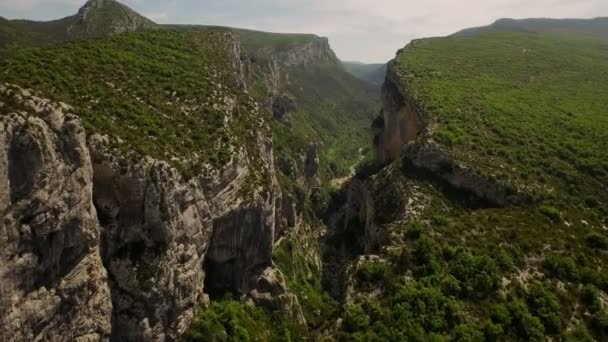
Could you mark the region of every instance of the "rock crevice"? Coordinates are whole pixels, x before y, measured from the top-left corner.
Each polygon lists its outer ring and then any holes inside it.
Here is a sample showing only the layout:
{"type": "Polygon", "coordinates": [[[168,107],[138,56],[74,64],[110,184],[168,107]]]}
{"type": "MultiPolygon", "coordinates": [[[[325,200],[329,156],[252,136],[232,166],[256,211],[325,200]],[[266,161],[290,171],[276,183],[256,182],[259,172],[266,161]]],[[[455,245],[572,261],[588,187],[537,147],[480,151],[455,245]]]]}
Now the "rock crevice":
{"type": "Polygon", "coordinates": [[[283,295],[285,285],[273,277],[271,257],[275,233],[275,219],[280,216],[275,205],[281,202],[273,167],[272,144],[261,136],[259,150],[271,183],[251,187],[252,168],[245,150],[235,153],[230,163],[211,176],[186,179],[166,162],[119,152],[110,146],[106,136],[87,134],[79,118],[71,113],[71,107],[42,98],[16,86],[1,85],[0,96],[20,104],[24,110],[0,116],[0,210],[3,215],[0,228],[0,317],[3,327],[0,338],[23,340],[177,340],[189,326],[198,307],[208,303],[208,294],[218,289],[246,295],[262,304],[272,304],[275,296],[283,295]]]}

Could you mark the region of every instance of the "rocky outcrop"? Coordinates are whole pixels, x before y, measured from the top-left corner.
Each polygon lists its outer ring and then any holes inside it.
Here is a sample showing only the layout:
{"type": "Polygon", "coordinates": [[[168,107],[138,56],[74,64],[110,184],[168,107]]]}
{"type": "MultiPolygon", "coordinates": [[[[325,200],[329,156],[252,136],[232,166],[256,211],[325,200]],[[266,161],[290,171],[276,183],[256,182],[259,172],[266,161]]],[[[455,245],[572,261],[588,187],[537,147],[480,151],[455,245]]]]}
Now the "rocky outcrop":
{"type": "MultiPolygon", "coordinates": [[[[382,89],[383,105],[382,115],[373,123],[377,161],[383,164],[402,159],[403,171],[413,176],[420,177],[439,182],[443,190],[447,195],[469,207],[498,207],[524,205],[529,204],[532,200],[528,195],[520,193],[490,177],[481,175],[474,170],[463,166],[446,152],[445,148],[433,142],[430,122],[431,116],[411,94],[407,84],[407,75],[396,66],[396,61],[391,61],[388,67],[386,79],[382,89]]],[[[414,48],[417,42],[415,41],[398,52],[398,55],[408,53],[408,50],[414,48]]]]}
{"type": "MultiPolygon", "coordinates": [[[[196,308],[207,301],[207,295],[222,297],[226,291],[244,296],[255,289],[266,269],[272,266],[271,256],[274,239],[276,185],[271,184],[270,188],[253,188],[246,194],[244,188],[252,186],[250,177],[252,170],[244,150],[234,156],[222,171],[210,176],[202,176],[186,181],[166,163],[149,158],[139,163],[134,163],[105,148],[103,138],[94,136],[89,143],[95,165],[94,200],[98,208],[103,234],[103,257],[111,279],[112,297],[115,304],[113,337],[118,339],[141,340],[153,337],[174,340],[189,326],[196,308]]],[[[272,174],[272,148],[266,148],[267,141],[262,140],[259,151],[267,154],[263,158],[272,174]]]]}
{"type": "MultiPolygon", "coordinates": [[[[303,70],[307,68],[316,67],[328,64],[339,65],[340,62],[330,46],[327,38],[314,36],[306,37],[307,42],[284,49],[270,46],[260,47],[251,47],[242,55],[247,61],[247,72],[250,84],[260,84],[266,91],[267,97],[261,101],[266,103],[269,111],[273,114],[273,118],[291,128],[289,114],[297,110],[296,99],[289,89],[291,72],[296,69],[303,70]]],[[[259,32],[260,35],[274,35],[271,33],[265,33],[259,32]]]]}
{"type": "Polygon", "coordinates": [[[520,193],[506,185],[500,184],[494,179],[479,174],[475,171],[462,166],[435,147],[429,144],[417,144],[409,147],[403,157],[403,171],[417,177],[421,177],[438,182],[442,185],[445,193],[453,199],[460,202],[469,207],[500,207],[530,205],[533,200],[530,196],[524,193],[520,193]]]}
{"type": "Polygon", "coordinates": [[[382,95],[383,107],[381,119],[375,121],[374,129],[376,154],[378,162],[385,163],[398,159],[405,145],[417,139],[419,135],[423,134],[428,123],[428,119],[423,111],[411,97],[400,78],[401,77],[396,69],[394,60],[389,63],[386,79],[382,88],[382,95]]]}
{"type": "Polygon", "coordinates": [[[156,24],[150,20],[140,15],[128,7],[113,0],[90,0],[78,11],[77,15],[61,20],[69,23],[66,29],[68,37],[77,38],[100,36],[130,32],[153,28],[156,24]]]}
{"type": "Polygon", "coordinates": [[[295,101],[289,94],[283,93],[278,94],[273,94],[271,97],[271,106],[272,110],[273,118],[278,121],[291,128],[291,123],[289,119],[288,115],[296,110],[296,106],[295,101]]]}
{"type": "Polygon", "coordinates": [[[330,63],[339,63],[339,60],[331,48],[329,42],[328,38],[314,36],[306,43],[279,53],[278,58],[279,64],[287,67],[298,66],[307,66],[315,64],[330,63]]]}
{"type": "Polygon", "coordinates": [[[176,340],[189,326],[198,307],[208,302],[208,296],[230,292],[248,296],[261,304],[278,305],[285,292],[285,285],[273,275],[271,255],[274,242],[277,213],[276,204],[281,202],[274,174],[272,144],[268,137],[260,136],[255,168],[245,148],[237,152],[223,169],[187,180],[166,162],[121,152],[111,147],[107,137],[95,134],[88,137],[78,118],[70,113],[72,107],[36,97],[31,91],[12,86],[1,89],[12,103],[24,107],[28,112],[3,115],[0,139],[0,185],[4,190],[0,201],[3,211],[1,248],[2,309],[0,315],[4,327],[0,337],[18,336],[17,340],[43,339],[56,340],[176,340]],[[267,170],[270,184],[254,182],[260,170],[267,170]]]}
{"type": "Polygon", "coordinates": [[[100,254],[100,230],[93,201],[93,168],[86,144],[86,133],[79,119],[69,112],[71,107],[34,96],[31,92],[15,87],[0,85],[0,95],[12,102],[19,102],[30,114],[23,112],[4,113],[0,118],[0,211],[2,215],[0,226],[0,316],[1,323],[0,339],[10,341],[54,340],[91,341],[109,339],[112,328],[111,322],[112,304],[106,273],[100,254]]]}
{"type": "Polygon", "coordinates": [[[314,143],[310,143],[306,151],[303,161],[303,167],[302,167],[304,179],[309,187],[318,187],[320,183],[319,174],[318,176],[319,166],[320,160],[318,154],[318,146],[314,143]]]}
{"type": "Polygon", "coordinates": [[[123,340],[175,339],[188,328],[196,307],[206,302],[203,285],[205,276],[203,261],[212,228],[209,207],[201,187],[194,182],[184,182],[178,172],[166,163],[150,159],[136,164],[105,150],[102,136],[92,136],[88,142],[93,155],[94,175],[94,199],[102,229],[102,256],[109,275],[114,308],[112,338],[123,340]]]}

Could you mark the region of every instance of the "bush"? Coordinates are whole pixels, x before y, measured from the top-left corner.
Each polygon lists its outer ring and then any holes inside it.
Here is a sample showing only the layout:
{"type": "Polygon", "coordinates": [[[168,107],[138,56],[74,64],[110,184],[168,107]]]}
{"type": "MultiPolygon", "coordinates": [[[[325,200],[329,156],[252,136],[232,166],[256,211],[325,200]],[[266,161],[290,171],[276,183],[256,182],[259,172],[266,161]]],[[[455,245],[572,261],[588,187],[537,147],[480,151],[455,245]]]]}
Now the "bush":
{"type": "Polygon", "coordinates": [[[278,316],[259,307],[253,307],[234,300],[223,300],[212,304],[200,313],[184,336],[184,341],[201,342],[229,341],[288,340],[301,340],[306,337],[303,331],[289,322],[289,318],[282,316],[278,316]]]}
{"type": "Polygon", "coordinates": [[[482,296],[486,295],[491,291],[495,290],[500,286],[501,277],[499,269],[494,260],[487,256],[475,256],[465,252],[461,252],[451,264],[450,271],[461,283],[464,295],[469,296],[482,296]]]}
{"type": "Polygon", "coordinates": [[[422,223],[418,222],[414,222],[410,224],[409,224],[407,228],[406,236],[411,239],[415,240],[419,239],[422,235],[424,231],[424,226],[422,223]]]}
{"type": "Polygon", "coordinates": [[[580,270],[580,274],[581,282],[584,284],[589,284],[594,285],[599,288],[604,290],[608,290],[608,274],[604,271],[598,271],[592,268],[586,267],[580,270]]]}
{"type": "Polygon", "coordinates": [[[589,333],[587,329],[584,325],[578,325],[573,329],[566,334],[565,339],[566,342],[594,342],[595,340],[589,333]]]}
{"type": "Polygon", "coordinates": [[[588,247],[593,249],[602,250],[608,250],[608,237],[605,236],[601,234],[595,233],[590,233],[585,239],[585,241],[588,247]]]}
{"type": "Polygon", "coordinates": [[[455,336],[454,341],[470,342],[474,342],[478,341],[481,342],[485,341],[484,334],[480,330],[473,326],[469,324],[463,324],[456,327],[455,332],[455,336]]]}
{"type": "Polygon", "coordinates": [[[577,275],[575,262],[571,258],[563,256],[553,254],[546,257],[542,264],[545,274],[550,277],[559,279],[564,280],[573,280],[577,279],[577,275]]]}
{"type": "Polygon", "coordinates": [[[398,290],[394,298],[392,312],[393,318],[400,328],[408,330],[408,327],[421,327],[427,334],[431,332],[443,332],[454,323],[452,311],[451,301],[436,288],[416,282],[405,286],[398,290]]]}
{"type": "Polygon", "coordinates": [[[354,333],[360,331],[364,331],[369,326],[370,322],[368,315],[365,312],[360,305],[353,305],[348,307],[345,313],[343,324],[344,328],[346,332],[354,333]]]}
{"type": "Polygon", "coordinates": [[[561,215],[558,209],[555,208],[551,206],[544,205],[539,208],[539,209],[542,214],[549,218],[552,222],[557,223],[561,222],[561,215]]]}
{"type": "Polygon", "coordinates": [[[447,218],[441,215],[436,215],[432,217],[432,223],[437,226],[446,226],[449,222],[447,218]]]}
{"type": "Polygon", "coordinates": [[[544,341],[544,327],[541,322],[540,319],[531,315],[525,303],[521,301],[517,300],[509,304],[509,310],[513,319],[512,318],[511,326],[519,338],[526,341],[544,341]]]}
{"type": "Polygon", "coordinates": [[[385,276],[386,268],[386,264],[381,262],[370,261],[372,262],[367,262],[362,265],[357,271],[357,277],[360,282],[367,284],[371,284],[376,283],[383,280],[385,276]]]}
{"type": "Polygon", "coordinates": [[[434,274],[440,270],[441,266],[439,263],[437,253],[437,247],[433,241],[425,237],[421,237],[416,244],[414,252],[414,258],[417,268],[417,274],[420,276],[426,276],[434,274]]]}
{"type": "Polygon", "coordinates": [[[557,334],[561,332],[561,327],[560,312],[561,308],[556,296],[545,288],[539,285],[536,285],[531,287],[527,297],[528,306],[533,314],[538,317],[539,317],[547,332],[553,334],[557,334]]]}

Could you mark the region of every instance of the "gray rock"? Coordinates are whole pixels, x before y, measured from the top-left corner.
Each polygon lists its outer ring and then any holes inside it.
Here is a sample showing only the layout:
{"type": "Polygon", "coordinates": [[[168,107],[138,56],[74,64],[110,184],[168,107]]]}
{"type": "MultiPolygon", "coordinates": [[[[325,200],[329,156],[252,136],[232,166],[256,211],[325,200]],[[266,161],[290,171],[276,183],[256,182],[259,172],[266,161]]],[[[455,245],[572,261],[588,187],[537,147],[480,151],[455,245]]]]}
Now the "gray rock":
{"type": "MultiPolygon", "coordinates": [[[[92,198],[92,183],[93,171],[86,143],[84,128],[76,117],[68,115],[60,122],[47,115],[40,116],[12,114],[0,117],[0,208],[3,216],[0,225],[0,317],[3,327],[0,331],[0,340],[106,340],[110,337],[112,306],[106,271],[103,266],[99,251],[99,227],[92,198]]],[[[40,102],[30,104],[36,108],[40,102]]],[[[28,96],[24,90],[20,96],[28,96]]],[[[63,113],[55,113],[63,118],[63,113]]]]}
{"type": "Polygon", "coordinates": [[[79,119],[65,111],[73,108],[32,95],[24,97],[20,87],[3,85],[4,96],[19,97],[29,113],[4,115],[0,119],[0,208],[4,214],[0,227],[0,318],[3,325],[0,338],[23,340],[70,340],[95,341],[112,339],[129,341],[152,340],[177,340],[191,324],[197,307],[209,304],[208,292],[226,291],[263,298],[258,304],[276,308],[286,304],[285,284],[272,277],[272,256],[277,217],[288,216],[291,225],[295,220],[293,213],[280,214],[277,204],[282,200],[274,173],[272,144],[269,137],[259,136],[260,158],[272,184],[252,188],[251,175],[255,172],[244,149],[236,152],[223,170],[186,180],[165,162],[148,158],[137,158],[112,149],[106,136],[93,135],[88,137],[79,119]]]}
{"type": "Polygon", "coordinates": [[[375,136],[374,140],[376,151],[376,157],[379,163],[388,163],[397,159],[401,155],[403,147],[407,144],[416,140],[420,135],[425,133],[426,128],[428,125],[428,119],[423,110],[417,106],[416,102],[412,100],[407,88],[401,81],[395,69],[394,62],[389,62],[386,79],[382,88],[382,95],[383,107],[381,120],[376,120],[373,127],[375,136]]]}

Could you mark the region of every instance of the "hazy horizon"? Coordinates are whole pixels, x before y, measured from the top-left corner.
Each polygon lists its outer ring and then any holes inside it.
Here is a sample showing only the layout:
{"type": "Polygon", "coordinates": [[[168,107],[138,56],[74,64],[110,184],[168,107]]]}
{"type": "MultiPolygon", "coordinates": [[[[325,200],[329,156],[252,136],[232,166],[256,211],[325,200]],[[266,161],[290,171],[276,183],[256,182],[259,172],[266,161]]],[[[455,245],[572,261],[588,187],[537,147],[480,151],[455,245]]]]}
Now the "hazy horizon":
{"type": "MultiPolygon", "coordinates": [[[[372,2],[360,0],[331,1],[325,0],[296,1],[292,0],[262,0],[245,2],[241,0],[207,0],[203,1],[189,0],[122,0],[121,2],[160,24],[182,24],[227,26],[271,32],[294,33],[311,33],[329,38],[332,47],[341,60],[368,63],[383,63],[393,58],[395,53],[412,39],[448,35],[465,28],[488,25],[500,18],[574,18],[589,19],[608,15],[608,1],[602,0],[474,0],[455,2],[447,0],[430,0],[421,5],[413,1],[385,0],[372,2]]],[[[0,16],[11,19],[52,20],[73,14],[87,1],[83,0],[21,0],[18,4],[13,0],[0,0],[0,16]]]]}

